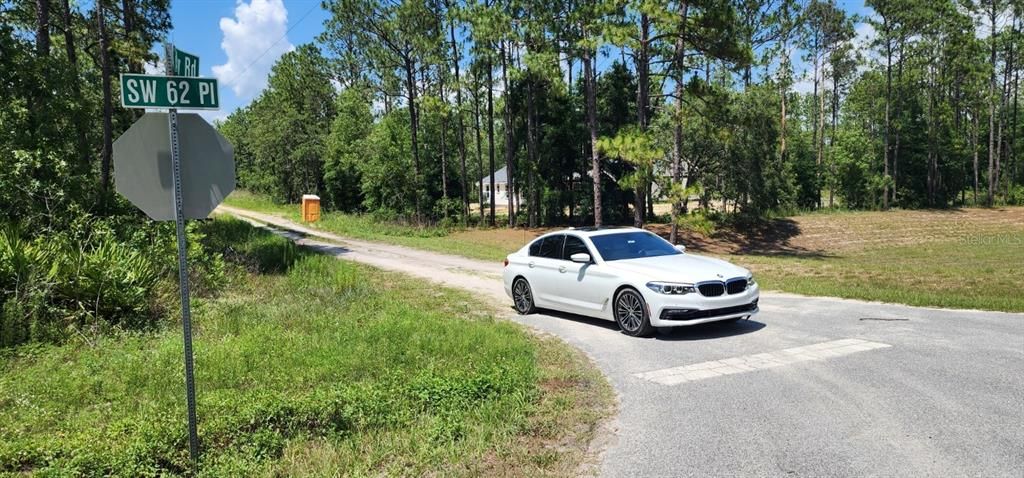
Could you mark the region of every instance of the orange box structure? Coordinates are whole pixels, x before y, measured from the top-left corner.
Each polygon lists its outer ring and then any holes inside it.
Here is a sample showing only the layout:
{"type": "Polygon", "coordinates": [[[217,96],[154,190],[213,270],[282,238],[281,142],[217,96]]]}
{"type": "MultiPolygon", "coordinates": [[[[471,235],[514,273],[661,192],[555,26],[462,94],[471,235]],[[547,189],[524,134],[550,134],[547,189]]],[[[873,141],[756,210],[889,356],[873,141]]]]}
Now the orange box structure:
{"type": "Polygon", "coordinates": [[[301,209],[301,217],[303,222],[315,222],[319,220],[320,216],[320,198],[316,195],[307,194],[302,196],[301,209]]]}

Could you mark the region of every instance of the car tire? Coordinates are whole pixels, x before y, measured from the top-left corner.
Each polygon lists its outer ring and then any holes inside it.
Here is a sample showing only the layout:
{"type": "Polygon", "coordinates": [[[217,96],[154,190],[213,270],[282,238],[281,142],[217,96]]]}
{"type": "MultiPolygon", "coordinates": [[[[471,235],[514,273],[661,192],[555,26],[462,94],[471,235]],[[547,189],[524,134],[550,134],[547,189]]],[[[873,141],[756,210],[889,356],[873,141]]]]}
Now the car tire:
{"type": "Polygon", "coordinates": [[[514,280],[512,287],[512,295],[514,308],[521,315],[527,315],[536,312],[536,307],[533,298],[532,289],[526,279],[519,277],[514,280]]]}
{"type": "Polygon", "coordinates": [[[616,322],[623,334],[636,337],[650,337],[656,329],[650,323],[647,305],[642,295],[636,290],[632,288],[627,288],[622,290],[616,295],[613,312],[616,322]]]}

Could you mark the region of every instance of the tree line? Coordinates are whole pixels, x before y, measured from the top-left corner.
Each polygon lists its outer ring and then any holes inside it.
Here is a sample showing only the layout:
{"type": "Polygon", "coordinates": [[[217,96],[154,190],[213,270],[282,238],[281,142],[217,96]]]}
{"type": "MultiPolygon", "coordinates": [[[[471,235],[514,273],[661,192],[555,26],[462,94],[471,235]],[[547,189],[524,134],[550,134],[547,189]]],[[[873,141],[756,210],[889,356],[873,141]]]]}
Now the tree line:
{"type": "Polygon", "coordinates": [[[269,87],[253,104],[232,114],[221,126],[240,148],[240,179],[244,186],[290,202],[311,191],[323,195],[328,207],[348,211],[367,211],[419,221],[443,218],[497,223],[496,207],[506,208],[508,225],[635,223],[654,219],[653,202],[670,201],[673,225],[689,212],[715,209],[756,215],[812,208],[914,208],[1022,202],[1022,169],[1017,155],[1021,4],[1004,0],[963,1],[867,0],[874,13],[864,18],[849,14],[832,0],[562,1],[503,0],[443,1],[327,0],[323,5],[331,13],[317,42],[285,55],[272,72],[269,87]],[[500,205],[478,192],[496,187],[480,180],[503,166],[509,173],[509,202],[500,205]],[[857,35],[858,25],[869,25],[875,34],[869,39],[857,35]]]}

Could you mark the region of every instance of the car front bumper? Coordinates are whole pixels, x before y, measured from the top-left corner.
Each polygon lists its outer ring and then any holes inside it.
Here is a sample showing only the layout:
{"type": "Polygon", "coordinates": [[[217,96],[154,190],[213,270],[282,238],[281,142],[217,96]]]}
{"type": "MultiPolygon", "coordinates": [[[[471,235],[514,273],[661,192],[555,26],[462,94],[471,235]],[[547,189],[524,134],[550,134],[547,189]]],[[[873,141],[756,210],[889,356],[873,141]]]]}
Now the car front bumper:
{"type": "Polygon", "coordinates": [[[669,295],[650,292],[644,294],[649,307],[651,325],[658,327],[670,327],[687,326],[754,315],[758,313],[759,289],[756,285],[738,294],[729,294],[716,297],[706,297],[698,293],[682,295],[669,295]]]}

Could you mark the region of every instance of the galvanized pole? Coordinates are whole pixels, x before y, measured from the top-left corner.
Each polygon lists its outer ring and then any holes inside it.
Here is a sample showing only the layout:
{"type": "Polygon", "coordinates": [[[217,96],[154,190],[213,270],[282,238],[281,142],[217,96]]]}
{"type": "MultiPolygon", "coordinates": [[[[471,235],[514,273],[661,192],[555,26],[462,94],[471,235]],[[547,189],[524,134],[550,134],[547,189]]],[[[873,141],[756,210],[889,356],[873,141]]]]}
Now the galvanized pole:
{"type": "MultiPolygon", "coordinates": [[[[198,443],[193,363],[192,338],[186,242],[181,180],[181,167],[178,132],[177,111],[174,107],[168,111],[169,132],[172,168],[173,193],[179,265],[180,298],[181,302],[184,348],[185,376],[188,416],[189,450],[193,467],[197,465],[199,453],[199,441],[198,443]]],[[[174,46],[165,42],[166,76],[174,76],[174,46]]]]}

